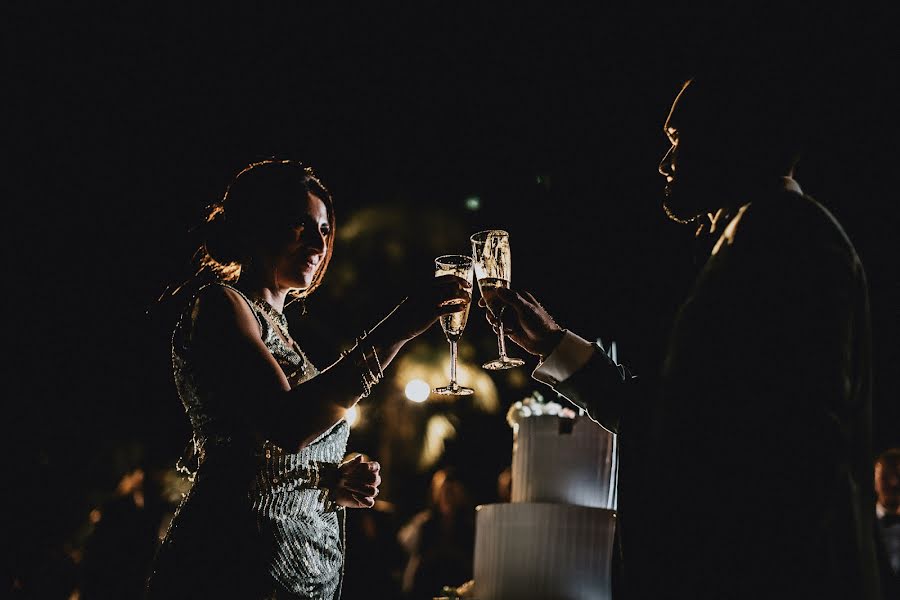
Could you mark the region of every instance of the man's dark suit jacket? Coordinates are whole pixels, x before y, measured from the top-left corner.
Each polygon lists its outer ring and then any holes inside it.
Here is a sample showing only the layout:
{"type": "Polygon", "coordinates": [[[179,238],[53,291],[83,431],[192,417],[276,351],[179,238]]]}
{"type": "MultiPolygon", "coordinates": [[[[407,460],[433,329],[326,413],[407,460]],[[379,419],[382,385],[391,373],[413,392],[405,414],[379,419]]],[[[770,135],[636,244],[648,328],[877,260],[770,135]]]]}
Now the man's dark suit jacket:
{"type": "Polygon", "coordinates": [[[873,468],[871,450],[871,337],[867,286],[863,267],[849,239],[832,215],[810,197],[783,190],[745,204],[727,226],[678,313],[660,375],[631,379],[598,351],[586,365],[554,389],[587,410],[593,419],[620,436],[621,453],[616,595],[627,598],[817,598],[866,599],[879,597],[873,536],[873,468]]]}

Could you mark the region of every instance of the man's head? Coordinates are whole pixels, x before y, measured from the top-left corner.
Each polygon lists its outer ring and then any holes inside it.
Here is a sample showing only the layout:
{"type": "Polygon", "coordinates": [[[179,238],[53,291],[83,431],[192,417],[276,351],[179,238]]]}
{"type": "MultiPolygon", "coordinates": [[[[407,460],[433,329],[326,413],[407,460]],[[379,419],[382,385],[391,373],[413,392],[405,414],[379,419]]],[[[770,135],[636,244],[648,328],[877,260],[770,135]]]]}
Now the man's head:
{"type": "Polygon", "coordinates": [[[779,176],[791,175],[810,131],[808,115],[812,112],[808,90],[801,85],[802,76],[762,68],[759,64],[749,67],[730,61],[726,67],[701,73],[681,85],[662,128],[669,147],[659,166],[659,171],[666,179],[666,198],[664,204],[667,214],[678,221],[689,221],[723,207],[737,206],[746,203],[754,191],[773,187],[779,176]]]}
{"type": "Polygon", "coordinates": [[[877,501],[891,514],[900,513],[900,448],[891,448],[879,455],[875,462],[875,477],[874,482],[877,501]]]}

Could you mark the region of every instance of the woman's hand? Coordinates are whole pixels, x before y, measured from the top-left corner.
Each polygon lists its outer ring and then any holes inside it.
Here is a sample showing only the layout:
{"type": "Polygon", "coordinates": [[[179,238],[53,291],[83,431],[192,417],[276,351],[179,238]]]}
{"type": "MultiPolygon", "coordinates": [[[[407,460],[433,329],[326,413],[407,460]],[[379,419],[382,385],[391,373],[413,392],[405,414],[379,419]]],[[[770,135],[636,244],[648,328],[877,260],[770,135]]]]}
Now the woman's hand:
{"type": "Polygon", "coordinates": [[[464,279],[453,275],[445,275],[427,279],[404,300],[384,324],[400,342],[407,341],[426,331],[440,316],[462,311],[471,300],[471,284],[464,279]]]}
{"type": "Polygon", "coordinates": [[[371,508],[375,502],[374,498],[378,493],[378,487],[381,482],[379,462],[365,460],[361,454],[356,457],[339,465],[337,482],[331,491],[331,497],[338,505],[349,508],[371,508]]]}

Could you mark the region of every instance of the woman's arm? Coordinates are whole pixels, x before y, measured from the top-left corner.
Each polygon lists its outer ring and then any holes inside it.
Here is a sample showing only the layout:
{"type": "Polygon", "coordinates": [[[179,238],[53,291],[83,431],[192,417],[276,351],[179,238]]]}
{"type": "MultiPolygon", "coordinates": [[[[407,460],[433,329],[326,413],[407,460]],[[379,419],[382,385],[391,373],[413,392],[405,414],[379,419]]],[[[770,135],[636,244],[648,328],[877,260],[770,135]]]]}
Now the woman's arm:
{"type": "Polygon", "coordinates": [[[373,349],[382,368],[387,367],[405,343],[430,327],[439,316],[462,309],[464,304],[447,305],[454,299],[470,300],[468,284],[460,278],[447,276],[430,279],[363,340],[358,349],[344,356],[316,377],[292,389],[283,371],[261,339],[259,324],[250,308],[237,292],[221,286],[208,286],[194,304],[192,340],[197,357],[197,367],[212,392],[240,418],[246,418],[248,427],[263,437],[288,447],[305,445],[333,426],[364,394],[362,351],[373,365],[373,349]]]}

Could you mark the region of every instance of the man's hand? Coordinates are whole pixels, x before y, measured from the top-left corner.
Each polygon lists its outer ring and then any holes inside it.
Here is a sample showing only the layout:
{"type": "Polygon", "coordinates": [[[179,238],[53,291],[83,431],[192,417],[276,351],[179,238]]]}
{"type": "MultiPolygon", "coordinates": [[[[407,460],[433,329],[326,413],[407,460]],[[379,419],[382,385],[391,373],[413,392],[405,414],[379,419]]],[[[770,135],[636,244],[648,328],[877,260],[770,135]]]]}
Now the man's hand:
{"type": "MultiPolygon", "coordinates": [[[[550,354],[562,339],[564,331],[554,320],[532,294],[526,291],[521,292],[499,287],[496,291],[498,300],[513,310],[502,310],[502,322],[504,333],[518,345],[528,352],[543,358],[550,354]]],[[[487,310],[487,319],[497,331],[500,322],[487,310]]],[[[485,306],[483,298],[479,302],[479,306],[485,306]]]]}

